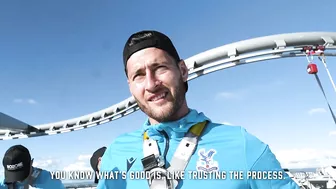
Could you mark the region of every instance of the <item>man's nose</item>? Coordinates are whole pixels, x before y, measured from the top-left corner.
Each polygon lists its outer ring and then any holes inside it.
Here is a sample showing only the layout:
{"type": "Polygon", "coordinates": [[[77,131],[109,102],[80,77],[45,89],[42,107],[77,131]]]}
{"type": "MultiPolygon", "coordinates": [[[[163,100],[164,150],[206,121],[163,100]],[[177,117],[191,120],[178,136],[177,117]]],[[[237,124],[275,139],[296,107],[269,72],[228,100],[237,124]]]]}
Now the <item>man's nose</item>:
{"type": "Polygon", "coordinates": [[[147,91],[154,91],[161,83],[161,81],[160,81],[156,78],[154,74],[150,73],[147,73],[146,76],[146,87],[145,87],[147,91]]]}

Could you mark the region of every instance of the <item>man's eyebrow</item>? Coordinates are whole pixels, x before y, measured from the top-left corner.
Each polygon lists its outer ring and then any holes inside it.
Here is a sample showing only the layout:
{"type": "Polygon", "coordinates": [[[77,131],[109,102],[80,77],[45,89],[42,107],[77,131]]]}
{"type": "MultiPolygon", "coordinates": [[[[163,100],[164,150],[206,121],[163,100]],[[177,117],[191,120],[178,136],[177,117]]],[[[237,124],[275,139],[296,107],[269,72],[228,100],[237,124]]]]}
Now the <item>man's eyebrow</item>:
{"type": "Polygon", "coordinates": [[[134,76],[143,72],[144,69],[141,67],[139,68],[131,74],[133,75],[131,76],[134,76]]]}
{"type": "MultiPolygon", "coordinates": [[[[151,68],[153,68],[163,65],[168,65],[168,62],[166,61],[161,61],[163,62],[158,62],[152,63],[148,66],[151,68]]],[[[130,74],[133,76],[144,72],[144,67],[142,66],[140,67],[139,67],[133,72],[130,74]]]]}
{"type": "Polygon", "coordinates": [[[161,61],[163,62],[156,62],[151,64],[150,67],[157,67],[161,65],[167,65],[165,66],[169,65],[169,62],[165,61],[161,61]]]}
{"type": "Polygon", "coordinates": [[[156,62],[151,64],[150,65],[149,67],[153,68],[151,67],[157,67],[161,65],[164,65],[165,63],[166,62],[162,62],[160,63],[156,62]]]}

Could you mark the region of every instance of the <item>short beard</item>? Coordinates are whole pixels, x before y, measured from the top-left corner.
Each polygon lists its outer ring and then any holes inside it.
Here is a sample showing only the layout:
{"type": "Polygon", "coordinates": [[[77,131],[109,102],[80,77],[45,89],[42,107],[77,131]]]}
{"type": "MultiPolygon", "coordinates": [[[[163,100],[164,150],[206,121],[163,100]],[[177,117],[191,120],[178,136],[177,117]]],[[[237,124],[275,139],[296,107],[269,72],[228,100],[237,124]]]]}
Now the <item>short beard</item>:
{"type": "MultiPolygon", "coordinates": [[[[136,101],[140,109],[149,117],[155,120],[160,123],[165,122],[174,121],[179,118],[177,116],[178,111],[180,110],[185,100],[185,92],[186,94],[185,84],[181,77],[177,86],[174,91],[174,94],[171,94],[173,102],[168,102],[169,104],[164,106],[167,106],[168,110],[160,110],[160,112],[158,112],[149,108],[149,107],[145,105],[140,103],[138,99],[135,98],[136,101]]],[[[171,93],[171,91],[168,92],[171,93]]]]}

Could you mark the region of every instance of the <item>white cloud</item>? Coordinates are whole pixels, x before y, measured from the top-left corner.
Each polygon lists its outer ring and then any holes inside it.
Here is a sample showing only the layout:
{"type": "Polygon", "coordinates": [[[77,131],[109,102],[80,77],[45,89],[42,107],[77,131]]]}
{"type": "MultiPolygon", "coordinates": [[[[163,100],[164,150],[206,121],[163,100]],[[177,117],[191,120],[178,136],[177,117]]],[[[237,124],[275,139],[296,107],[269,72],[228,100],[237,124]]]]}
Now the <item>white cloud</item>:
{"type": "Polygon", "coordinates": [[[91,171],[91,167],[90,167],[88,162],[80,161],[78,162],[76,162],[67,166],[62,169],[65,171],[80,171],[84,170],[87,171],[91,171]]]}
{"type": "Polygon", "coordinates": [[[276,151],[274,153],[281,164],[283,168],[288,168],[292,169],[299,168],[313,168],[331,165],[331,164],[336,165],[336,151],[334,150],[321,150],[309,148],[304,148],[306,149],[292,149],[276,151]]]}
{"type": "Polygon", "coordinates": [[[79,155],[78,158],[79,161],[88,160],[90,159],[92,155],[79,155]]]}
{"type": "Polygon", "coordinates": [[[27,102],[29,104],[36,104],[37,103],[36,100],[32,99],[28,99],[27,102]]]}
{"type": "Polygon", "coordinates": [[[14,103],[23,104],[31,104],[34,105],[32,104],[37,104],[37,101],[34,99],[22,99],[18,98],[13,100],[14,103]]]}
{"type": "Polygon", "coordinates": [[[234,98],[237,96],[233,93],[229,92],[221,92],[217,94],[218,97],[227,98],[234,98]]]}
{"type": "Polygon", "coordinates": [[[44,158],[36,160],[34,158],[33,166],[47,170],[51,171],[55,170],[59,170],[59,168],[61,165],[61,160],[60,160],[56,158],[44,158]]]}
{"type": "Polygon", "coordinates": [[[84,170],[87,171],[91,171],[91,168],[88,162],[83,161],[80,161],[70,164],[62,169],[65,171],[80,171],[84,170]]]}
{"type": "Polygon", "coordinates": [[[327,112],[326,109],[322,108],[313,108],[309,110],[308,113],[308,114],[312,115],[318,113],[323,113],[327,112]]]}
{"type": "Polygon", "coordinates": [[[89,163],[89,157],[90,159],[91,155],[80,155],[77,157],[77,161],[64,167],[63,170],[66,171],[78,171],[82,170],[89,171],[92,169],[89,163]]]}
{"type": "Polygon", "coordinates": [[[331,131],[329,132],[329,136],[336,135],[336,129],[335,131],[331,131]]]}

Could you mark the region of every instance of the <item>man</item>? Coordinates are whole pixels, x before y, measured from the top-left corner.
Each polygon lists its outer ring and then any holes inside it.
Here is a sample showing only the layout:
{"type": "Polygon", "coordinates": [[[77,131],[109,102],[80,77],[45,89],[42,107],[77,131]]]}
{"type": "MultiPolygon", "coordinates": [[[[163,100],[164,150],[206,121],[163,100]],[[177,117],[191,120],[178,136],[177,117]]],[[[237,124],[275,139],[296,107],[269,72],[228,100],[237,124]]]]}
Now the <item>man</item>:
{"type": "Polygon", "coordinates": [[[286,189],[299,189],[296,183],[284,173],[278,161],[267,145],[241,127],[235,127],[214,123],[202,113],[188,107],[186,99],[188,71],[185,62],[181,60],[171,40],[165,35],[156,31],[141,31],[130,36],[125,45],[123,53],[124,65],[130,91],[136,100],[140,108],[148,117],[142,128],[136,131],[117,137],[107,149],[102,159],[101,172],[119,173],[117,176],[99,180],[98,189],[109,189],[116,188],[121,189],[152,188],[175,188],[192,189],[199,188],[220,189],[225,188],[236,189],[240,188],[261,189],[279,188],[286,189]]]}
{"type": "Polygon", "coordinates": [[[91,158],[90,159],[90,163],[92,168],[95,173],[95,177],[94,182],[95,183],[97,184],[99,179],[98,179],[97,175],[97,171],[98,173],[100,169],[101,159],[106,149],[106,147],[102,147],[100,148],[94,152],[91,158]]]}
{"type": "Polygon", "coordinates": [[[45,170],[37,168],[32,166],[33,162],[29,150],[25,147],[21,145],[14,145],[8,149],[5,153],[3,160],[4,172],[5,177],[1,183],[0,181],[0,188],[17,189],[39,188],[40,189],[65,189],[65,188],[61,181],[51,177],[51,173],[45,170]]]}

